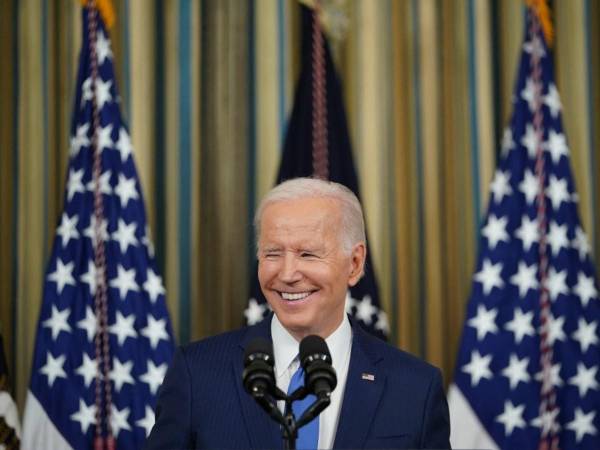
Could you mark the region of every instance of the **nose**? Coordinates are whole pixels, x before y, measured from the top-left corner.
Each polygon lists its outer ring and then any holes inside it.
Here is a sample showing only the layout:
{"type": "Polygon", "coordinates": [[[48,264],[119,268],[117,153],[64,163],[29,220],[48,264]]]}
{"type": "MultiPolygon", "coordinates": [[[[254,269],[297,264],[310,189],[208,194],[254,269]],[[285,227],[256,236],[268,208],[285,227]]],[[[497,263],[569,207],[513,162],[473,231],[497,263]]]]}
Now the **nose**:
{"type": "Polygon", "coordinates": [[[300,271],[298,269],[298,262],[295,255],[291,252],[287,252],[284,256],[281,269],[279,273],[279,277],[281,281],[290,284],[301,280],[302,276],[300,271]]]}

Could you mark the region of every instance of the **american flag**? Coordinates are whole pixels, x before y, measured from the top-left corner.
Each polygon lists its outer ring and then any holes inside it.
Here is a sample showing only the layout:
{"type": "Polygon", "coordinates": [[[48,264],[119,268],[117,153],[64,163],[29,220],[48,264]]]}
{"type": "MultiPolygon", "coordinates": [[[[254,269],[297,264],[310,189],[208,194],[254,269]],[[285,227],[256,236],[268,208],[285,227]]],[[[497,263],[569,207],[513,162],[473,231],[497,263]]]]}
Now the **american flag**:
{"type": "MultiPolygon", "coordinates": [[[[312,132],[313,90],[313,74],[316,70],[313,55],[313,12],[302,4],[302,68],[297,88],[293,110],[287,129],[282,157],[276,184],[292,178],[313,176],[312,132]]],[[[354,167],[352,149],[346,119],[341,87],[327,41],[324,36],[325,87],[328,138],[327,151],[329,180],[345,185],[360,199],[358,177],[354,167]]],[[[389,324],[386,312],[381,308],[375,270],[368,251],[364,275],[358,283],[347,292],[345,306],[346,310],[361,326],[374,335],[386,340],[389,331],[389,324]]],[[[270,313],[270,309],[260,289],[257,274],[255,269],[250,284],[250,298],[244,314],[248,324],[252,325],[260,321],[270,313]]]]}
{"type": "Polygon", "coordinates": [[[578,217],[576,192],[569,161],[569,152],[561,120],[561,101],[555,84],[552,56],[535,14],[528,9],[526,31],[513,99],[513,114],[502,140],[502,152],[492,184],[487,216],[481,230],[480,250],[455,373],[449,396],[452,421],[452,445],[459,448],[488,448],[537,449],[543,435],[545,444],[563,449],[600,449],[600,387],[598,381],[598,367],[600,360],[598,329],[600,306],[589,245],[578,217]],[[543,373],[540,360],[542,328],[540,298],[542,294],[540,269],[543,265],[538,195],[539,183],[535,173],[538,143],[543,152],[541,161],[545,172],[544,196],[545,200],[547,276],[545,283],[550,306],[546,339],[552,359],[543,373]],[[536,79],[541,82],[541,142],[536,136],[536,79]],[[551,394],[554,406],[545,409],[542,392],[551,394]],[[541,71],[536,78],[531,62],[538,58],[541,71]]]}
{"type": "MultiPolygon", "coordinates": [[[[97,284],[94,250],[95,230],[92,135],[93,131],[91,58],[87,9],[83,10],[83,45],[80,57],[70,144],[70,154],[63,210],[57,229],[43,284],[43,298],[38,326],[23,428],[23,448],[91,448],[96,431],[96,375],[97,371],[95,337],[98,329],[94,300],[97,284]]],[[[104,208],[104,220],[99,229],[105,244],[109,349],[109,375],[112,394],[110,423],[118,448],[140,448],[154,423],[154,409],[157,392],[173,354],[173,337],[165,300],[165,290],[156,265],[128,131],[121,117],[110,39],[101,18],[98,14],[95,47],[97,58],[96,104],[99,112],[98,146],[101,151],[102,170],[99,182],[104,208]]],[[[101,391],[102,409],[106,409],[105,393],[101,391]]]]}

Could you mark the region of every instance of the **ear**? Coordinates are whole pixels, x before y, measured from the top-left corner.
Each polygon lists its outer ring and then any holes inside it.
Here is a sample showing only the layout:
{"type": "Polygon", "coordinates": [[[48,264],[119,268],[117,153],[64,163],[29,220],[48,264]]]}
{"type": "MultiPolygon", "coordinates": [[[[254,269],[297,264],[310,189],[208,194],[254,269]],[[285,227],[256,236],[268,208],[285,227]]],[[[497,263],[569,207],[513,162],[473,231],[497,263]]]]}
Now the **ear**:
{"type": "Polygon", "coordinates": [[[366,259],[366,246],[364,242],[356,243],[352,249],[351,256],[350,271],[348,281],[348,285],[351,287],[357,284],[360,279],[364,273],[364,267],[366,259]]]}

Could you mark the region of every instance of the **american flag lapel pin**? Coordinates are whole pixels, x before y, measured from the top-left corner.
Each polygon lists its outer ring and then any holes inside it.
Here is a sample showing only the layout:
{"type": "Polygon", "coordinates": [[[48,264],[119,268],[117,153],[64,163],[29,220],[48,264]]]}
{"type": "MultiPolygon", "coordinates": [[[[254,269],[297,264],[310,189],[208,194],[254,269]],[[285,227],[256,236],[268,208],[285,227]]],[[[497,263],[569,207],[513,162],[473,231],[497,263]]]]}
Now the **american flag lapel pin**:
{"type": "Polygon", "coordinates": [[[369,381],[373,381],[375,380],[375,376],[373,374],[367,373],[362,373],[361,379],[369,381]]]}

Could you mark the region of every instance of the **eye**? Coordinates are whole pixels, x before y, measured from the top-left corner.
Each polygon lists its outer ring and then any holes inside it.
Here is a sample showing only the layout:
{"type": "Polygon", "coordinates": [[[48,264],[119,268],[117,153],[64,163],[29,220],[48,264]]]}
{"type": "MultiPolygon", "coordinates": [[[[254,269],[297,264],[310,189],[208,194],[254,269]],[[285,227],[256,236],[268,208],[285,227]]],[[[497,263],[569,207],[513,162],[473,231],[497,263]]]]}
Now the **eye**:
{"type": "Polygon", "coordinates": [[[300,256],[305,259],[317,258],[317,255],[313,253],[309,252],[301,252],[300,256]]]}
{"type": "Polygon", "coordinates": [[[274,259],[279,257],[280,256],[280,252],[274,251],[267,251],[263,253],[263,257],[267,259],[274,259]]]}

